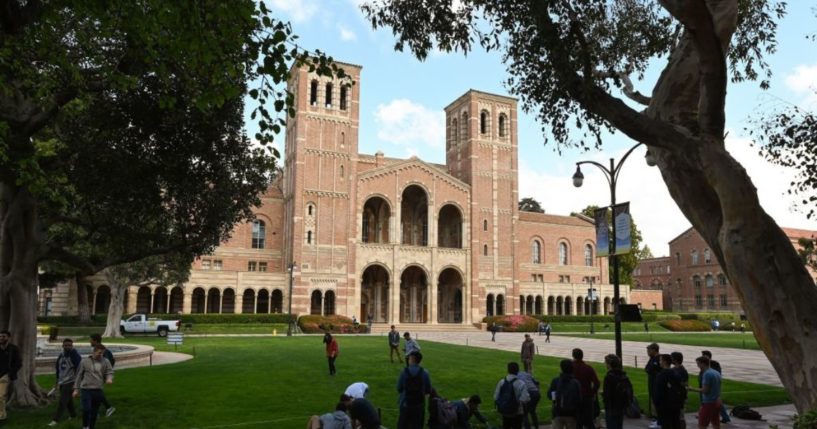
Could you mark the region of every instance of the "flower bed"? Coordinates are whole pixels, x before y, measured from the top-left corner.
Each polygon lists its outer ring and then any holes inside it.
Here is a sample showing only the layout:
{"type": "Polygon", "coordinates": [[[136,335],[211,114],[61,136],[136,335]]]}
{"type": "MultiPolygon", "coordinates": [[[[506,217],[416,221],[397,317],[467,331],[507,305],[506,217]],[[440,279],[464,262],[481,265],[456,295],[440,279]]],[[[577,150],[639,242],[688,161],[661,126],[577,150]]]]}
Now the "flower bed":
{"type": "Polygon", "coordinates": [[[360,323],[356,329],[350,318],[338,315],[326,316],[310,315],[308,316],[303,316],[298,319],[298,324],[302,332],[307,333],[322,333],[326,332],[337,333],[362,333],[366,331],[366,326],[360,323]]]}
{"type": "Polygon", "coordinates": [[[507,316],[493,316],[484,318],[483,322],[487,323],[489,329],[492,324],[495,323],[499,326],[501,326],[501,330],[507,332],[536,332],[538,327],[539,319],[531,316],[521,315],[509,315],[507,316]]]}
{"type": "Polygon", "coordinates": [[[659,325],[671,331],[682,332],[702,332],[709,331],[710,329],[709,323],[699,320],[666,320],[659,322],[659,325]]]}

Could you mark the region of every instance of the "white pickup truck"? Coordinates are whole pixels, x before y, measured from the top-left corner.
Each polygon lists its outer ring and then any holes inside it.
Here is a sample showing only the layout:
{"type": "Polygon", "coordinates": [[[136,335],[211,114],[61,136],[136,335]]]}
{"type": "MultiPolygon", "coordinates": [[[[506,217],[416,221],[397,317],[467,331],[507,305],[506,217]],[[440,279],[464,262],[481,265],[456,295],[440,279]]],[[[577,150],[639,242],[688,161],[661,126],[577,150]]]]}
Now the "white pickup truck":
{"type": "Polygon", "coordinates": [[[133,333],[156,333],[161,337],[166,337],[168,332],[173,332],[178,331],[181,323],[181,320],[161,320],[154,318],[149,318],[144,314],[134,314],[127,319],[120,321],[120,334],[133,333]]]}

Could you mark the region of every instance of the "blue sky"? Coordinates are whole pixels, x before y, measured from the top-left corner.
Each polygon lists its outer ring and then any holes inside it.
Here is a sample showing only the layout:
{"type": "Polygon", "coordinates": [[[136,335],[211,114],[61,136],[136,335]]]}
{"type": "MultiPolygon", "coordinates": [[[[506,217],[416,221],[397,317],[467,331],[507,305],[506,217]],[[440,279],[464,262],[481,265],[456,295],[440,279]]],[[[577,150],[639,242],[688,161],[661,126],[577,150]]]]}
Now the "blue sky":
{"type": "MultiPolygon", "coordinates": [[[[499,53],[486,53],[479,49],[464,56],[460,53],[435,53],[422,63],[409,53],[394,51],[394,38],[390,30],[373,31],[357,7],[364,0],[268,0],[267,4],[278,18],[290,20],[303,48],[323,50],[338,60],[362,65],[359,152],[372,154],[381,149],[389,157],[408,157],[414,155],[431,162],[444,163],[444,107],[470,88],[504,95],[509,93],[502,84],[508,76],[499,53]]],[[[774,72],[771,90],[761,92],[756,82],[729,85],[727,102],[728,149],[750,172],[765,209],[783,226],[817,230],[817,222],[807,220],[804,214],[793,210],[794,198],[785,195],[794,172],[767,163],[758,156],[744,130],[751,115],[789,103],[815,110],[817,102],[817,42],[807,40],[805,36],[817,32],[817,21],[812,1],[789,1],[789,15],[780,23],[778,52],[766,58],[774,72]]],[[[520,110],[518,127],[520,170],[520,197],[532,196],[540,201],[548,213],[565,215],[591,204],[609,205],[609,191],[602,175],[585,168],[585,185],[578,190],[570,184],[577,160],[592,159],[606,163],[608,158],[621,156],[634,142],[619,134],[607,137],[602,151],[564,150],[560,155],[551,144],[544,146],[540,123],[520,110]]],[[[643,149],[638,149],[623,168],[617,192],[618,201],[631,201],[631,211],[653,253],[657,256],[668,253],[667,242],[688,228],[689,224],[669,196],[657,170],[643,163],[643,149]]],[[[659,62],[643,82],[635,82],[636,88],[648,95],[663,64],[659,62]]]]}

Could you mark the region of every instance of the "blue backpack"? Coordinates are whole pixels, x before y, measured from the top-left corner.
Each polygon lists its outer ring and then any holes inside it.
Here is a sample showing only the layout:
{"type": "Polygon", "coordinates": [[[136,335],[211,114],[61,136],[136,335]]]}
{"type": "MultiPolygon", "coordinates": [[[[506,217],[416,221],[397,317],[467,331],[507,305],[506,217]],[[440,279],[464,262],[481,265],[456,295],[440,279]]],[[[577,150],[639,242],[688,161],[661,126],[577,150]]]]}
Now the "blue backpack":
{"type": "Polygon", "coordinates": [[[504,416],[513,416],[517,414],[519,410],[519,401],[516,395],[513,383],[518,379],[514,377],[510,380],[504,380],[500,388],[497,400],[495,401],[496,407],[499,413],[504,416]]]}

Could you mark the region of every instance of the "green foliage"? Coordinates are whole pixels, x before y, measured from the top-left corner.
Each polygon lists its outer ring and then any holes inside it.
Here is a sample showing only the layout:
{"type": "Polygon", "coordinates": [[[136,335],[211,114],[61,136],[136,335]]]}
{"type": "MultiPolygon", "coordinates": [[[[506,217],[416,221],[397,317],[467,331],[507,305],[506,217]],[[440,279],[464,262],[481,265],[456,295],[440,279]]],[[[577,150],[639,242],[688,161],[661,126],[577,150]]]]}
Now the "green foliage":
{"type": "MultiPolygon", "coordinates": [[[[817,270],[817,239],[813,237],[811,239],[805,238],[800,238],[798,241],[799,246],[797,250],[800,257],[804,264],[810,266],[813,270],[817,270]]],[[[817,186],[817,181],[815,181],[815,186],[817,186]]]]}
{"type": "Polygon", "coordinates": [[[678,332],[700,332],[709,331],[710,327],[709,323],[701,320],[666,320],[659,322],[659,325],[668,330],[678,332]]]}
{"type": "Polygon", "coordinates": [[[45,324],[59,326],[78,326],[82,325],[91,326],[100,326],[104,330],[105,325],[107,318],[107,314],[95,314],[90,316],[90,323],[83,323],[80,321],[78,316],[60,316],[38,317],[36,321],[40,324],[45,324]]]}
{"type": "Polygon", "coordinates": [[[793,429],[817,429],[817,408],[806,413],[801,415],[796,413],[793,418],[793,429]]]}
{"type": "Polygon", "coordinates": [[[360,324],[356,327],[350,318],[338,315],[325,316],[315,315],[310,315],[306,316],[301,316],[298,320],[298,324],[302,332],[307,333],[322,333],[326,332],[337,333],[361,333],[366,332],[367,326],[360,324]]]}
{"type": "Polygon", "coordinates": [[[520,200],[518,204],[518,209],[521,211],[534,212],[539,213],[543,213],[546,211],[541,207],[541,203],[537,200],[531,197],[527,197],[520,200]]]}

